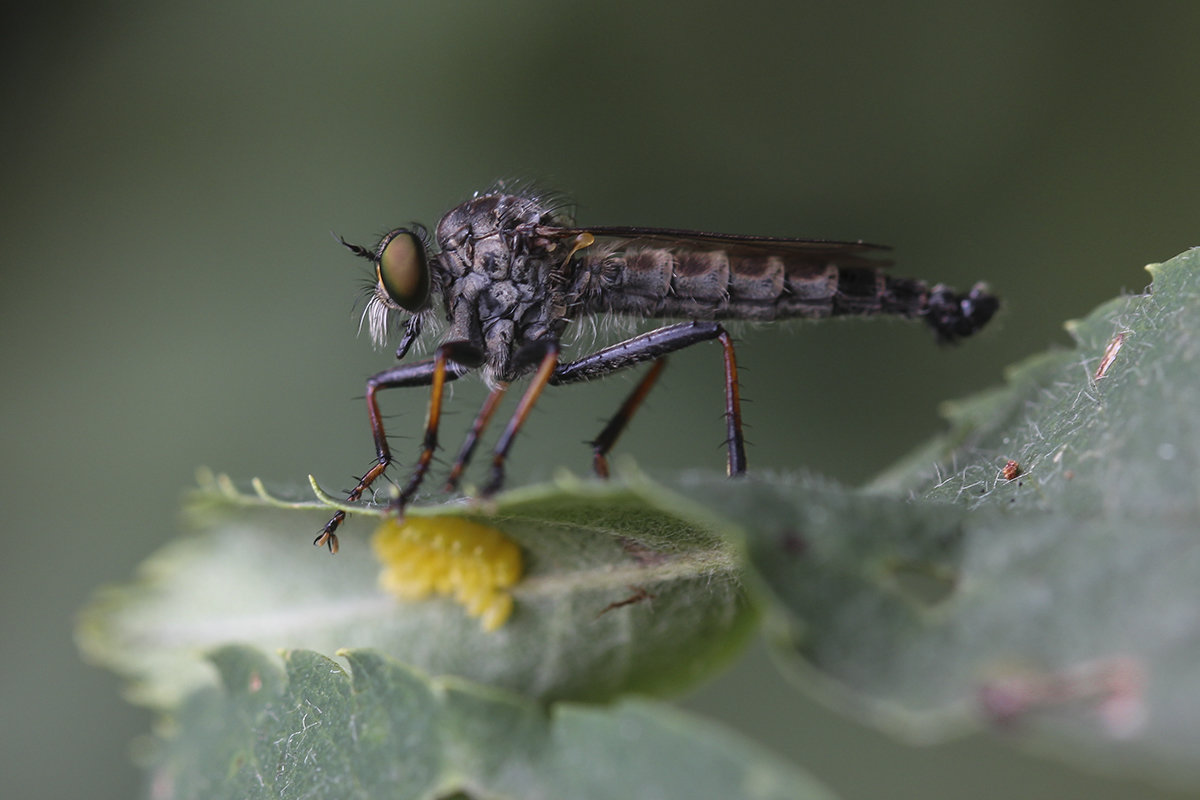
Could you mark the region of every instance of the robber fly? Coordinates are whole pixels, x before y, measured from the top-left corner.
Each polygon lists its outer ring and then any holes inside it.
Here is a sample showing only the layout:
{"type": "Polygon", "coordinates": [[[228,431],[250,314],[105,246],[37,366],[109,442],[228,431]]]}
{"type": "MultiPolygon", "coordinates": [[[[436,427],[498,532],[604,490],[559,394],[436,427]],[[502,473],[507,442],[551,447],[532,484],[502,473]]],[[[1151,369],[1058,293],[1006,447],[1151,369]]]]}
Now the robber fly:
{"type": "MultiPolygon", "coordinates": [[[[448,325],[431,357],[382,371],[367,380],[366,401],[377,458],[347,497],[355,502],[393,462],[376,397],[382,388],[430,386],[430,396],[421,451],[414,470],[391,504],[398,513],[410,502],[425,478],[436,450],[445,383],[479,369],[490,389],[450,470],[445,490],[456,488],[480,438],[508,388],[516,379],[533,374],[516,408],[495,445],[482,495],[494,494],[504,481],[505,461],[516,436],[545,386],[590,380],[647,362],[651,366],[592,444],[594,472],[607,477],[607,454],[660,374],[668,354],[700,342],[715,341],[722,345],[728,474],[735,476],[747,470],[734,346],[721,320],[769,321],[778,319],[887,314],[924,320],[941,341],[952,342],[980,330],[1000,305],[981,283],[961,295],[948,287],[885,275],[879,255],[888,248],[865,243],[719,234],[676,229],[577,226],[558,198],[500,188],[479,194],[443,215],[435,231],[436,248],[423,227],[395,228],[370,249],[340,240],[353,253],[373,263],[375,275],[364,317],[376,342],[382,343],[400,315],[408,314],[396,356],[402,361],[427,324],[442,316],[448,325]],[[571,321],[603,313],[677,321],[575,359],[564,359],[560,342],[571,321]]],[[[339,509],[313,543],[337,550],[336,530],[346,516],[339,509]]]]}

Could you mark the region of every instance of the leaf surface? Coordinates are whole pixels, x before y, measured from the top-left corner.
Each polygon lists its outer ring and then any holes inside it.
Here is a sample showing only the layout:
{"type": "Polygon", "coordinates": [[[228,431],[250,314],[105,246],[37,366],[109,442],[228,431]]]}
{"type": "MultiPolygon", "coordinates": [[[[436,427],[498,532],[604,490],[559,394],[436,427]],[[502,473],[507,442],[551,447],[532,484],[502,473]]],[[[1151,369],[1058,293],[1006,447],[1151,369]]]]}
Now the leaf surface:
{"type": "Polygon", "coordinates": [[[548,798],[713,797],[809,800],[828,800],[833,796],[809,777],[732,733],[651,701],[625,701],[605,709],[558,703],[549,714],[537,703],[459,680],[430,679],[370,650],[344,652],[350,675],[335,661],[305,650],[285,653],[283,670],[270,658],[251,648],[226,647],[213,654],[221,685],[200,690],[178,710],[178,732],[159,743],[152,782],[160,796],[214,800],[222,798],[440,798],[456,792],[499,800],[548,798]]]}
{"type": "Polygon", "coordinates": [[[682,506],[701,507],[741,530],[756,583],[769,597],[771,627],[786,661],[801,683],[861,716],[917,739],[935,739],[981,725],[1001,728],[1038,749],[1062,752],[1107,769],[1122,765],[1195,784],[1200,778],[1200,392],[1200,250],[1193,250],[1165,264],[1152,266],[1152,293],[1111,301],[1069,328],[1078,348],[1042,355],[1013,369],[1007,387],[950,407],[953,430],[861,491],[776,478],[734,485],[704,477],[679,482],[682,506]],[[1020,475],[1008,480],[1002,470],[1014,460],[1020,475]]]}
{"type": "Polygon", "coordinates": [[[332,654],[343,648],[373,648],[432,674],[451,674],[543,699],[605,700],[626,692],[671,693],[695,683],[739,649],[755,626],[756,612],[742,588],[735,556],[721,536],[653,506],[645,496],[652,484],[635,474],[624,483],[583,482],[566,478],[556,484],[507,492],[492,510],[461,502],[410,510],[410,514],[465,516],[502,531],[520,545],[525,555],[526,575],[514,589],[515,611],[505,626],[488,634],[453,601],[441,598],[402,603],[378,587],[379,566],[367,541],[374,517],[360,512],[347,523],[341,552],[335,558],[308,544],[330,511],[318,502],[283,510],[223,487],[211,486],[194,496],[190,511],[197,531],[151,557],[135,583],[102,591],[83,616],[79,638],[85,654],[133,679],[131,698],[165,709],[212,679],[203,654],[226,643],[248,643],[267,650],[304,648],[332,654]]]}
{"type": "Polygon", "coordinates": [[[283,511],[225,489],[201,495],[198,531],[150,560],[139,583],[105,593],[85,615],[80,638],[88,654],[134,679],[137,698],[168,708],[213,677],[201,654],[227,642],[249,642],[261,648],[372,648],[432,674],[450,674],[543,700],[607,700],[629,692],[674,692],[708,674],[743,643],[763,607],[785,668],[801,685],[859,717],[917,740],[934,740],[981,727],[997,728],[1031,747],[1111,769],[1127,766],[1161,779],[1200,783],[1200,404],[1200,250],[1151,268],[1153,292],[1111,301],[1069,328],[1078,346],[1033,358],[1011,370],[1007,386],[950,406],[951,430],[859,490],[808,477],[758,475],[734,481],[692,472],[655,481],[631,470],[610,483],[569,479],[505,493],[492,509],[464,503],[410,510],[413,514],[464,516],[503,530],[526,553],[527,577],[515,587],[516,611],[506,626],[489,635],[449,600],[399,604],[376,587],[377,568],[364,541],[369,517],[356,515],[341,555],[333,560],[304,545],[329,513],[314,503],[283,511]]]}

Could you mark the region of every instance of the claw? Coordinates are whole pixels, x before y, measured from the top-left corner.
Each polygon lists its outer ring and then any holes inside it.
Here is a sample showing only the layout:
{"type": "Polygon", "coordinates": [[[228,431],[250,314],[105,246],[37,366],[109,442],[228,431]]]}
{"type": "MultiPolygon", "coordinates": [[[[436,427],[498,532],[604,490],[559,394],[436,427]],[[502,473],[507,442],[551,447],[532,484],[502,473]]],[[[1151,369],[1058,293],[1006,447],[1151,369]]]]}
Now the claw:
{"type": "Polygon", "coordinates": [[[318,547],[323,545],[327,545],[331,554],[336,554],[338,551],[338,539],[335,534],[328,532],[323,532],[315,538],[313,544],[318,547]]]}
{"type": "Polygon", "coordinates": [[[315,538],[313,544],[318,547],[327,546],[331,554],[336,554],[338,551],[338,538],[334,532],[339,525],[345,518],[345,513],[339,510],[334,516],[326,525],[322,532],[315,538]]]}

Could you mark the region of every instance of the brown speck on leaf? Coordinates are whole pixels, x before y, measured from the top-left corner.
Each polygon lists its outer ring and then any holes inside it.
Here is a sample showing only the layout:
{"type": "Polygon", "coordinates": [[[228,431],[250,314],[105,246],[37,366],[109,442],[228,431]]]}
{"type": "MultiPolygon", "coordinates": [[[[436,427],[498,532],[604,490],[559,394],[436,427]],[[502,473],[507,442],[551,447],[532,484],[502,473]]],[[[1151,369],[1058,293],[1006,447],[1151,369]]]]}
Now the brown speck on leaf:
{"type": "Polygon", "coordinates": [[[1005,480],[1010,481],[1021,475],[1021,470],[1018,462],[1014,460],[1008,460],[1001,472],[1002,475],[1005,480]]]}
{"type": "Polygon", "coordinates": [[[784,553],[791,556],[802,556],[807,552],[808,544],[800,533],[794,530],[789,529],[782,532],[780,539],[780,546],[784,553]]]}
{"type": "Polygon", "coordinates": [[[1126,331],[1117,334],[1111,339],[1106,347],[1099,364],[1094,374],[1094,380],[1099,380],[1104,377],[1115,360],[1120,350],[1127,335],[1126,331]]]}
{"type": "Polygon", "coordinates": [[[644,601],[654,599],[655,595],[649,592],[645,587],[637,586],[630,586],[629,589],[634,593],[623,600],[613,602],[608,605],[597,614],[597,618],[612,610],[644,601]]]}

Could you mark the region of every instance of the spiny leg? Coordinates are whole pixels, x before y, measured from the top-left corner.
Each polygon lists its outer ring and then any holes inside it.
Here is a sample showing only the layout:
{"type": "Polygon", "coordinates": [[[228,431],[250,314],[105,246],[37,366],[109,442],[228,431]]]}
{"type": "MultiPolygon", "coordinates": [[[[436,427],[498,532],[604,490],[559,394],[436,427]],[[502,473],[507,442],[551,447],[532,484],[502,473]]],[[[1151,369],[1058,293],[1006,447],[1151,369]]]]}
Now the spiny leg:
{"type": "Polygon", "coordinates": [[[447,376],[446,366],[451,361],[459,365],[476,366],[482,361],[482,354],[477,347],[467,342],[447,342],[438,347],[434,355],[435,366],[421,452],[417,464],[405,485],[391,505],[392,510],[399,512],[410,502],[422,483],[437,448],[437,438],[444,392],[444,383],[447,376]]]}
{"type": "MultiPolygon", "coordinates": [[[[381,389],[437,384],[438,386],[430,395],[436,394],[436,404],[440,410],[441,386],[447,380],[455,380],[467,372],[470,366],[470,358],[464,358],[466,364],[461,363],[458,356],[468,354],[456,352],[470,346],[465,343],[448,343],[439,347],[434,358],[393,368],[377,374],[368,379],[366,393],[369,420],[377,454],[375,463],[347,495],[348,502],[356,501],[391,464],[392,458],[376,396],[381,389]]],[[[317,546],[327,545],[332,553],[337,553],[338,541],[335,532],[346,517],[346,512],[339,509],[326,524],[314,541],[317,546]]],[[[435,403],[431,396],[431,408],[435,403]]],[[[436,443],[436,430],[433,438],[436,443]]]]}
{"type": "Polygon", "coordinates": [[[462,446],[448,476],[444,491],[450,492],[455,490],[482,434],[486,428],[499,405],[507,390],[508,386],[504,384],[491,391],[482,406],[465,438],[462,446]]]}
{"type": "Polygon", "coordinates": [[[546,340],[536,345],[544,350],[537,369],[518,405],[495,446],[489,478],[482,490],[483,497],[490,496],[500,489],[503,483],[505,462],[514,440],[544,388],[550,381],[557,367],[560,349],[559,342],[552,340],[546,340]]]}
{"type": "MultiPolygon", "coordinates": [[[[444,491],[455,491],[480,437],[490,421],[508,388],[506,384],[491,391],[477,415],[447,478],[444,491]]],[[[503,482],[503,462],[514,437],[548,379],[540,377],[543,370],[539,370],[502,437],[493,458],[492,473],[484,490],[484,496],[494,493],[503,482]]],[[[595,237],[586,231],[574,237],[571,248],[562,262],[565,267],[577,252],[595,243],[595,237]]],[[[557,365],[558,342],[551,340],[535,343],[522,356],[529,357],[534,350],[543,346],[547,348],[542,358],[544,364],[554,350],[553,364],[557,365]]]]}
{"type": "Polygon", "coordinates": [[[607,455],[652,387],[653,387],[666,364],[666,358],[658,358],[626,398],[616,413],[609,421],[601,432],[591,443],[593,450],[593,469],[597,476],[607,479],[609,474],[607,455]]]}
{"type": "MultiPolygon", "coordinates": [[[[358,500],[364,492],[389,466],[392,459],[376,397],[377,391],[387,388],[427,385],[432,382],[437,367],[434,358],[424,361],[391,369],[377,374],[368,379],[366,389],[366,400],[370,425],[377,452],[376,462],[348,493],[347,500],[351,502],[358,500]]],[[[338,509],[314,541],[315,546],[327,545],[332,554],[338,551],[338,540],[335,532],[345,519],[346,512],[338,509]]]]}
{"type": "Polygon", "coordinates": [[[727,428],[727,473],[730,477],[744,474],[746,470],[746,458],[740,406],[740,388],[735,353],[731,336],[722,328],[717,337],[723,348],[723,361],[725,372],[725,416],[727,428]]]}
{"type": "Polygon", "coordinates": [[[716,339],[722,344],[725,370],[725,414],[727,429],[727,471],[730,476],[741,475],[746,471],[746,459],[741,417],[736,359],[731,337],[719,323],[707,321],[692,321],[660,328],[610,346],[569,364],[559,365],[550,381],[554,384],[563,384],[600,377],[645,362],[658,360],[671,353],[700,342],[716,339]]]}

